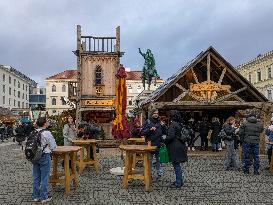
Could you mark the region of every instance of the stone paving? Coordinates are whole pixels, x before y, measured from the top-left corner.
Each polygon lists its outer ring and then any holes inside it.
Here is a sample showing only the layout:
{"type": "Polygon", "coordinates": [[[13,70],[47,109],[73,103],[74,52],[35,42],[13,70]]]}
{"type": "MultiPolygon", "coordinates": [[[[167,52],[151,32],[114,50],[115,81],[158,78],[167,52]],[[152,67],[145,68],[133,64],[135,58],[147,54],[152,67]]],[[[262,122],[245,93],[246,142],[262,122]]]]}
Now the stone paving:
{"type": "MultiPolygon", "coordinates": [[[[101,170],[97,175],[93,169],[87,169],[79,178],[79,186],[76,192],[67,197],[64,194],[64,190],[62,186],[57,186],[53,191],[50,186],[49,190],[54,199],[47,204],[54,204],[58,205],[65,204],[77,204],[81,205],[88,204],[94,204],[98,205],[103,204],[133,204],[137,205],[148,204],[185,204],[194,205],[247,204],[273,204],[273,178],[265,168],[267,165],[266,157],[262,157],[261,161],[262,165],[261,169],[262,173],[258,176],[253,176],[253,173],[248,176],[244,176],[242,172],[228,171],[223,171],[223,157],[211,156],[189,156],[189,162],[183,165],[184,169],[185,186],[180,189],[169,189],[170,181],[173,181],[174,177],[173,168],[169,165],[163,165],[164,176],[157,182],[153,174],[153,181],[150,192],[145,192],[143,183],[139,181],[131,181],[128,189],[122,189],[122,177],[113,175],[108,171],[112,168],[120,166],[123,164],[118,151],[114,149],[102,149],[98,157],[101,165],[101,170]]],[[[0,204],[22,204],[27,205],[40,203],[32,203],[31,194],[32,190],[31,181],[31,164],[25,160],[20,146],[14,143],[8,142],[0,145],[0,165],[1,169],[0,186],[0,204]]]]}

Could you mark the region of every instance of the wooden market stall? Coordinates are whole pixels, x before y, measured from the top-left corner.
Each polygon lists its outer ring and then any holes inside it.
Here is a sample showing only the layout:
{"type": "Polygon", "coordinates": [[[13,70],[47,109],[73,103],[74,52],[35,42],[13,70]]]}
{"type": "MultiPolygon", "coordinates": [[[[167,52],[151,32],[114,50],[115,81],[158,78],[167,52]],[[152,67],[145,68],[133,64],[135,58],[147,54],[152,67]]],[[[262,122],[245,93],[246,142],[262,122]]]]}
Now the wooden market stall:
{"type": "Polygon", "coordinates": [[[169,78],[158,89],[153,92],[146,98],[138,103],[136,111],[144,120],[147,116],[150,109],[154,108],[158,108],[161,116],[168,118],[168,111],[172,109],[178,109],[186,116],[199,120],[206,116],[210,121],[212,117],[218,117],[222,122],[230,116],[242,117],[251,112],[255,112],[261,119],[266,124],[271,117],[272,105],[254,86],[235,70],[233,66],[224,59],[213,47],[210,47],[201,53],[186,65],[179,70],[169,78]]]}

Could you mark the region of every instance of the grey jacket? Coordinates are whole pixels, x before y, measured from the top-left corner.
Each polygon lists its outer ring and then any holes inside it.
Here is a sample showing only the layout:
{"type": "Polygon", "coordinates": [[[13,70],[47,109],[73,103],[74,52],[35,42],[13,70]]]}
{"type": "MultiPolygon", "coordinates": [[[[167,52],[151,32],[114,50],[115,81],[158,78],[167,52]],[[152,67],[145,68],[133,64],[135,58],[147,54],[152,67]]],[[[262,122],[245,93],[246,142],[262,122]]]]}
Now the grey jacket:
{"type": "Polygon", "coordinates": [[[75,139],[76,139],[77,135],[77,133],[75,127],[73,125],[65,124],[64,127],[63,131],[64,143],[65,146],[72,145],[71,141],[75,139]]]}
{"type": "Polygon", "coordinates": [[[261,123],[257,121],[257,118],[253,116],[247,118],[246,122],[243,123],[240,128],[239,131],[240,140],[244,143],[259,144],[260,139],[260,135],[263,131],[263,127],[261,123]]]}

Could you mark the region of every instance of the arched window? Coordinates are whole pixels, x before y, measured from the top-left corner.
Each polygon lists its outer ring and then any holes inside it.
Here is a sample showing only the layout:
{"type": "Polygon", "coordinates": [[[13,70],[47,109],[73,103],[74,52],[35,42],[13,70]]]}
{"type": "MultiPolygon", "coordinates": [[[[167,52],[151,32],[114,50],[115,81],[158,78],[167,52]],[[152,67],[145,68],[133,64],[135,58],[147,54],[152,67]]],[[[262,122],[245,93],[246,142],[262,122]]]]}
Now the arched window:
{"type": "Polygon", "coordinates": [[[56,92],[56,86],[54,84],[52,87],[52,92],[56,92]]]}
{"type": "Polygon", "coordinates": [[[66,86],[64,84],[62,87],[62,92],[66,92],[66,86]]]}
{"type": "Polygon", "coordinates": [[[131,99],[128,101],[129,106],[130,105],[133,105],[133,103],[131,99]]]}
{"type": "Polygon", "coordinates": [[[56,105],[56,98],[52,98],[52,105],[56,105]]]}
{"type": "Polygon", "coordinates": [[[97,65],[96,67],[95,74],[95,84],[97,85],[101,85],[102,83],[102,70],[101,66],[97,65]]]}

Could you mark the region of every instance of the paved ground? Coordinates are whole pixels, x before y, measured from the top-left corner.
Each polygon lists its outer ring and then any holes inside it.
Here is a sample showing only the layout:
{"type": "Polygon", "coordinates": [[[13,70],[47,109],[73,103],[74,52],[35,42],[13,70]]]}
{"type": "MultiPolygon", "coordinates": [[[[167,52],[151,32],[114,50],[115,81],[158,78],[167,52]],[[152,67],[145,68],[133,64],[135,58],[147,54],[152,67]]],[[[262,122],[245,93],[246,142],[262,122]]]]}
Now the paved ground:
{"type": "MultiPolygon", "coordinates": [[[[188,163],[184,164],[184,170],[185,186],[181,189],[169,189],[169,183],[175,179],[171,165],[164,165],[163,169],[164,175],[160,181],[154,180],[150,192],[145,192],[143,183],[138,181],[134,181],[129,184],[129,189],[126,190],[121,187],[122,178],[110,174],[109,170],[114,167],[121,166],[122,162],[119,156],[119,152],[114,149],[103,149],[99,155],[99,159],[101,166],[100,174],[96,174],[93,169],[87,170],[79,177],[80,186],[74,194],[68,197],[64,197],[64,190],[61,186],[57,186],[55,190],[50,189],[50,193],[53,197],[53,201],[47,204],[94,204],[98,205],[103,204],[180,204],[198,205],[243,204],[273,204],[273,178],[268,171],[263,170],[266,166],[266,158],[262,158],[262,174],[259,176],[245,176],[240,172],[224,171],[222,166],[223,162],[223,157],[211,156],[190,156],[188,163]]],[[[38,204],[31,202],[31,165],[23,157],[22,152],[19,146],[10,142],[4,144],[0,142],[0,204],[23,204],[27,205],[32,204],[38,204]]]]}

